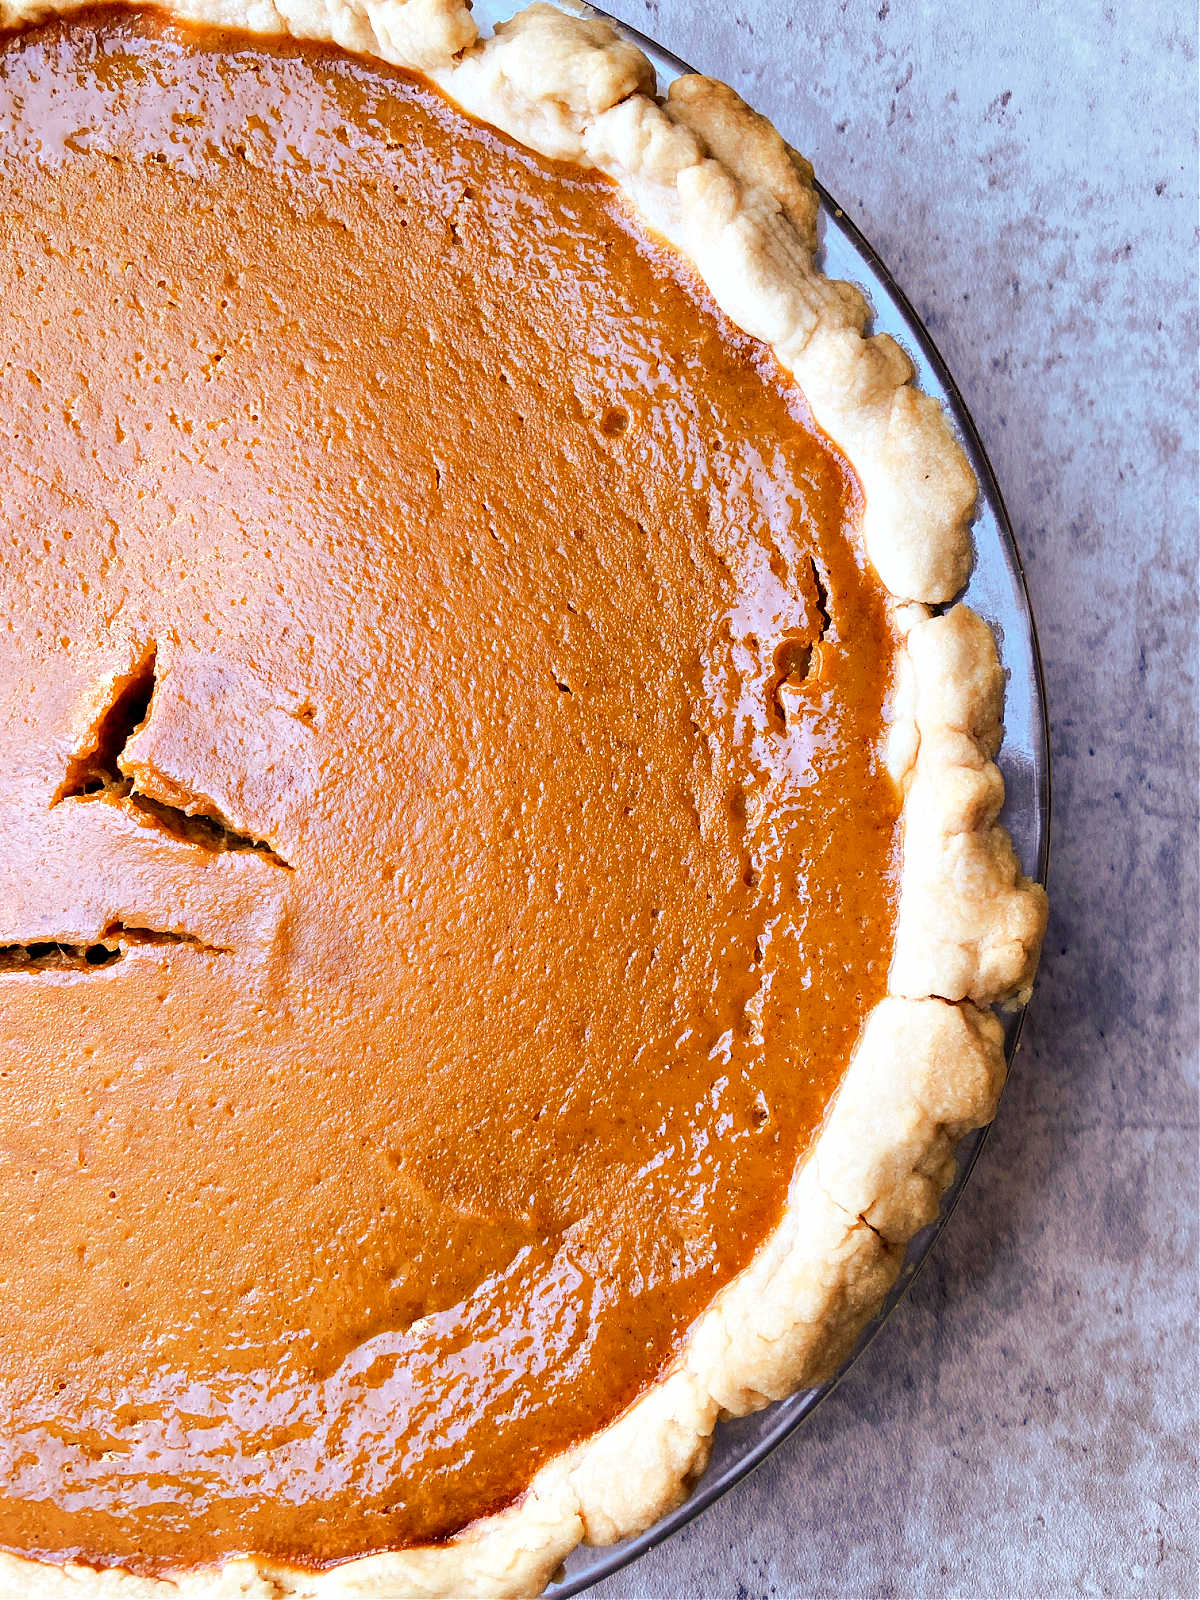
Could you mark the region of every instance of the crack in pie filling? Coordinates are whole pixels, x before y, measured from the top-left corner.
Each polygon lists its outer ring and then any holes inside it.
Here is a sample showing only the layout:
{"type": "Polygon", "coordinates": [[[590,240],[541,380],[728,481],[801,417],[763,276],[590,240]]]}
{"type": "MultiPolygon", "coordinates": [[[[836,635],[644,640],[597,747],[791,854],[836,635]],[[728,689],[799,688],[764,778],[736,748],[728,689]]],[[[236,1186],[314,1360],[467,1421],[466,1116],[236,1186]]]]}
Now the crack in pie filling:
{"type": "Polygon", "coordinates": [[[960,1134],[990,1117],[1004,1072],[992,1002],[1029,991],[1045,912],[998,823],[1001,676],[988,629],[952,598],[967,572],[973,482],[956,443],[891,340],[865,338],[862,297],[819,276],[809,169],[723,86],[692,77],[658,102],[645,59],[606,27],[536,5],[485,41],[450,0],[395,0],[370,8],[197,5],[179,11],[0,7],[0,505],[0,1222],[10,1243],[0,1286],[0,1581],[29,1594],[515,1594],[536,1592],[574,1543],[635,1532],[687,1491],[720,1411],[741,1412],[833,1370],[897,1273],[908,1237],[935,1214],[960,1134]]]}

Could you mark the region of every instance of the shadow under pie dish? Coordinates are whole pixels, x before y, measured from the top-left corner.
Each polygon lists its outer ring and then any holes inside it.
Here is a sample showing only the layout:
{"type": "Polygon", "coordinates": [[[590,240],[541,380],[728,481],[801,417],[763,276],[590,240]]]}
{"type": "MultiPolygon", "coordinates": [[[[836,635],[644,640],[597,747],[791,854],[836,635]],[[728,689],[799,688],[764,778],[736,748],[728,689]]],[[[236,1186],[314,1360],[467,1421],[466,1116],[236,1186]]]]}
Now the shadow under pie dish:
{"type": "Polygon", "coordinates": [[[1045,911],[996,824],[1002,680],[988,630],[953,599],[967,572],[974,482],[948,429],[891,340],[865,340],[862,297],[814,271],[814,203],[807,166],[721,85],[686,77],[660,105],[645,60],[606,28],[537,6],[481,42],[466,11],[409,3],[371,10],[7,13],[0,92],[6,418],[0,1024],[6,1071],[1,1202],[14,1251],[4,1295],[3,1579],[21,1592],[498,1594],[535,1592],[577,1540],[622,1538],[676,1502],[703,1461],[713,1422],[829,1373],[889,1287],[909,1236],[933,1216],[959,1134],[989,1118],[1004,1067],[990,1003],[1028,989],[1045,911]]]}

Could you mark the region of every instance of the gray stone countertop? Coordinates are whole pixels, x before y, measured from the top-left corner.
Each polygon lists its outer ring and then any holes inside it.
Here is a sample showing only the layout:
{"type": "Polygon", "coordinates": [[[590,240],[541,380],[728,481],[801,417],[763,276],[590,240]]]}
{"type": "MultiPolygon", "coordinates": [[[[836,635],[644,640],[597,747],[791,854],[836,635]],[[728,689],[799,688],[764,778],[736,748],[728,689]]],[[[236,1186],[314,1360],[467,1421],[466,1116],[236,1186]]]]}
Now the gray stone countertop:
{"type": "Polygon", "coordinates": [[[1197,978],[1196,545],[1197,537],[1195,8],[1182,4],[963,4],[961,0],[731,0],[607,0],[610,8],[699,68],[728,79],[813,160],[819,176],[878,249],[938,341],[991,454],[1025,559],[1045,660],[1054,756],[1052,914],[1043,967],[1016,1067],[989,1144],[946,1235],[901,1308],[831,1399],[762,1469],[674,1539],[593,1591],[601,1597],[1197,1596],[1197,978]]]}

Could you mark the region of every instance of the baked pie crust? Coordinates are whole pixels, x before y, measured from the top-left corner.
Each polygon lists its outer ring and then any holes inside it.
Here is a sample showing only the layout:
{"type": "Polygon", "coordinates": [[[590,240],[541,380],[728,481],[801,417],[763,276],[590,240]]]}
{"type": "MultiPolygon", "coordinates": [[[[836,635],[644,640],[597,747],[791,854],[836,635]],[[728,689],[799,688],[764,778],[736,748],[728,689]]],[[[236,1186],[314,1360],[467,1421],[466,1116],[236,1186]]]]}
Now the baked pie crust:
{"type": "MultiPolygon", "coordinates": [[[[660,100],[645,56],[607,24],[535,3],[483,40],[461,0],[300,0],[184,0],[172,14],[190,21],[325,42],[426,75],[453,103],[543,156],[609,174],[642,219],[690,260],[720,308],[742,330],[771,347],[829,438],[845,453],[864,489],[862,532],[871,563],[893,597],[902,638],[886,761],[903,798],[902,870],[887,994],[871,1011],[816,1141],[794,1174],[782,1220],[751,1262],[704,1310],[667,1373],[609,1426],[542,1466],[521,1499],[438,1544],[355,1558],[322,1571],[303,1571],[256,1556],[156,1577],[0,1556],[0,1588],[24,1595],[202,1596],[535,1595],[580,1540],[605,1543],[634,1535],[682,1500],[705,1461],[717,1418],[745,1413],[832,1375],[895,1280],[911,1237],[936,1216],[961,1135],[991,1119],[1004,1076],[1001,1029],[989,1006],[1028,998],[1045,921],[1044,892],[1024,877],[999,818],[1004,786],[993,760],[1001,740],[1003,677],[989,628],[965,606],[952,604],[969,571],[976,482],[938,404],[913,387],[913,364],[889,336],[865,334],[870,308],[854,286],[827,280],[817,268],[817,203],[808,164],[726,86],[699,76],[680,78],[660,100]]],[[[0,25],[11,29],[75,7],[0,0],[0,25]]]]}

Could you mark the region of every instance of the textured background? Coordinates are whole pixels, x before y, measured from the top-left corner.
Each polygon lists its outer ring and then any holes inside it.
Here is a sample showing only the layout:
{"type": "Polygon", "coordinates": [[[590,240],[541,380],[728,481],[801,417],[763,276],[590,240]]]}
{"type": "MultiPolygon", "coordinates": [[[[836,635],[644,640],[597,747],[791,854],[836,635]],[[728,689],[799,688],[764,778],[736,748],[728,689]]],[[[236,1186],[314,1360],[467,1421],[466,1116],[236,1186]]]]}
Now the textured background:
{"type": "Polygon", "coordinates": [[[754,1476],[676,1538],[593,1592],[607,1600],[638,1596],[1191,1597],[1200,1592],[1197,1561],[1196,548],[1197,529],[1195,28],[1193,6],[885,0],[608,1],[609,8],[700,68],[724,77],[776,121],[879,250],[938,341],[991,454],[1024,554],[1045,657],[1054,747],[1053,912],[1043,969],[1016,1070],[985,1156],[937,1253],[894,1318],[824,1408],[754,1476]]]}

